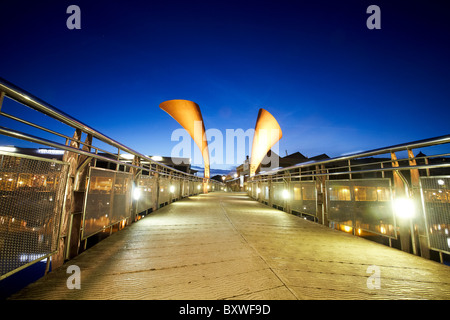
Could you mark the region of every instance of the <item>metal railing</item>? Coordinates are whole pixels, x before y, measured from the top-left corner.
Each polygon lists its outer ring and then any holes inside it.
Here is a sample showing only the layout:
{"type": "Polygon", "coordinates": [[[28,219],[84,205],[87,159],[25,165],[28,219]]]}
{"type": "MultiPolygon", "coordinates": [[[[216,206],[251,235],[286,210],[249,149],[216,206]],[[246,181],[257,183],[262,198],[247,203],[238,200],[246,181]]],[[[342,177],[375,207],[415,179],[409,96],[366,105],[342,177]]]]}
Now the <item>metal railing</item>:
{"type": "Polygon", "coordinates": [[[292,166],[259,173],[252,177],[245,176],[243,187],[239,178],[227,182],[227,190],[245,191],[253,198],[269,206],[299,215],[310,220],[357,235],[366,236],[376,235],[387,238],[390,246],[394,239],[402,250],[429,258],[432,251],[436,251],[443,262],[443,254],[450,254],[450,153],[445,152],[450,147],[450,134],[439,137],[421,140],[322,160],[305,162],[292,166]],[[419,148],[421,153],[413,154],[419,148]]]}
{"type": "MultiPolygon", "coordinates": [[[[0,211],[0,280],[30,265],[48,257],[52,257],[52,268],[56,268],[86,249],[89,240],[96,234],[122,229],[126,225],[157,209],[181,198],[202,193],[204,189],[211,191],[219,190],[222,183],[196,176],[161,163],[122,144],[5,80],[0,78],[0,115],[3,123],[9,121],[12,127],[0,126],[0,135],[41,146],[50,147],[50,151],[62,150],[63,155],[49,155],[50,159],[25,154],[21,148],[5,147],[0,152],[0,211]],[[26,119],[27,108],[37,111],[45,125],[39,124],[36,118],[30,116],[26,119]],[[5,98],[9,98],[14,105],[8,113],[5,98]]],[[[47,259],[47,271],[51,260],[47,259]]]]}

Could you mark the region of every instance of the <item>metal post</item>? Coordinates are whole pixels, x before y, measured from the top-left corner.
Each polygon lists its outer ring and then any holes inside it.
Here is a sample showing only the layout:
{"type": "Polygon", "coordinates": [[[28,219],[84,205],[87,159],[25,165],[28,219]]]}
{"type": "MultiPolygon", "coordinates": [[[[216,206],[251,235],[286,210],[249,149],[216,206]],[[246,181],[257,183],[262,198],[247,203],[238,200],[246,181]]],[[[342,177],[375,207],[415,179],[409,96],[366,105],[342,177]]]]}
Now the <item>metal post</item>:
{"type": "Polygon", "coordinates": [[[286,183],[287,185],[288,196],[286,200],[285,198],[286,205],[285,206],[285,210],[287,213],[291,213],[291,203],[292,199],[291,192],[291,176],[290,171],[287,171],[286,173],[287,177],[288,175],[286,183]]]}
{"type": "MultiPolygon", "coordinates": [[[[138,214],[137,210],[138,204],[139,199],[135,200],[132,194],[131,201],[131,215],[130,221],[136,221],[137,214],[138,214]]],[[[139,183],[138,184],[141,170],[136,169],[138,168],[131,167],[130,171],[132,175],[132,184],[133,182],[135,188],[137,188],[139,183]]],[[[136,156],[133,157],[132,163],[133,165],[140,166],[140,158],[136,156]]]]}
{"type": "MultiPolygon", "coordinates": [[[[348,159],[348,170],[350,173],[352,171],[351,166],[351,161],[352,160],[348,159]]],[[[352,180],[352,175],[351,173],[349,175],[349,179],[352,180]]]]}
{"type": "MultiPolygon", "coordinates": [[[[398,170],[393,170],[394,190],[394,199],[404,198],[408,198],[408,192],[406,191],[408,188],[406,179],[403,176],[398,170]]],[[[410,223],[406,222],[401,219],[395,219],[399,222],[400,236],[400,242],[402,251],[408,252],[409,253],[411,249],[410,242],[409,233],[411,232],[411,228],[410,223]]],[[[393,152],[391,152],[392,167],[399,167],[396,154],[393,152]]],[[[413,234],[410,235],[413,237],[413,234]]]]}
{"type": "MultiPolygon", "coordinates": [[[[329,176],[325,175],[323,176],[315,176],[316,186],[316,215],[318,219],[320,224],[326,225],[328,224],[326,212],[327,212],[325,197],[326,193],[324,191],[325,183],[329,176]]],[[[318,174],[327,172],[324,165],[316,165],[315,168],[316,173],[318,174]]]]}
{"type": "MultiPolygon", "coordinates": [[[[75,196],[76,185],[75,185],[78,166],[79,166],[78,159],[78,154],[71,152],[65,152],[63,156],[63,161],[69,163],[69,168],[65,198],[65,202],[61,219],[60,235],[58,241],[58,252],[53,256],[52,263],[52,268],[55,269],[61,266],[64,262],[64,260],[67,256],[66,246],[70,247],[70,243],[68,242],[69,234],[72,234],[72,229],[69,229],[70,219],[71,221],[71,215],[75,213],[78,207],[80,207],[79,198],[75,196]]],[[[76,129],[71,140],[66,140],[67,144],[79,150],[82,132],[80,129],[76,129]]],[[[70,241],[75,241],[78,246],[78,238],[70,241]]],[[[76,226],[79,228],[82,226],[76,226]]]]}
{"type": "MultiPolygon", "coordinates": [[[[422,212],[420,182],[419,178],[420,174],[418,169],[410,169],[411,179],[411,192],[410,194],[414,201],[417,213],[414,219],[416,223],[417,229],[417,242],[414,225],[412,228],[413,242],[414,246],[414,252],[416,255],[420,249],[420,255],[428,259],[430,258],[430,250],[428,245],[428,241],[426,229],[425,216],[423,210],[422,212]]],[[[413,166],[417,165],[412,149],[408,149],[409,166],[413,166]]]]}
{"type": "Polygon", "coordinates": [[[2,107],[5,94],[3,91],[0,91],[0,112],[2,108],[2,107]]]}
{"type": "Polygon", "coordinates": [[[156,209],[160,208],[159,207],[160,193],[160,180],[159,167],[156,167],[156,171],[158,172],[155,173],[156,181],[155,180],[156,187],[156,209]]]}
{"type": "Polygon", "coordinates": [[[268,202],[269,206],[272,207],[273,205],[273,187],[272,178],[271,176],[268,182],[269,197],[268,202]]]}

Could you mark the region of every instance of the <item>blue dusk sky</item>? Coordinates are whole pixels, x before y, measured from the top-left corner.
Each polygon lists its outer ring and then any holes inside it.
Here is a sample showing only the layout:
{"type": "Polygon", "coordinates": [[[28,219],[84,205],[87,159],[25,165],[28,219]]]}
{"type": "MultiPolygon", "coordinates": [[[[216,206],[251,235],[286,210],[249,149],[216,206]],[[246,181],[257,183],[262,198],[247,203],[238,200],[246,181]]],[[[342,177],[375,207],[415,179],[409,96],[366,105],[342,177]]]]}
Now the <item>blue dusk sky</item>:
{"type": "MultiPolygon", "coordinates": [[[[0,2],[1,61],[0,76],[112,138],[143,154],[168,156],[178,142],[171,140],[171,134],[181,126],[158,106],[161,102],[173,99],[188,99],[200,105],[206,129],[217,129],[225,135],[225,129],[254,129],[259,108],[264,108],[278,120],[283,132],[279,147],[281,155],[298,151],[309,157],[324,153],[333,156],[449,134],[450,96],[450,26],[445,1],[250,1],[80,1],[15,1],[0,2]],[[65,23],[70,16],[65,10],[74,3],[81,9],[81,29],[69,30],[65,23]],[[366,25],[368,17],[367,6],[377,4],[381,11],[381,29],[369,30],[366,25]]],[[[243,159],[236,159],[235,163],[211,166],[218,168],[229,168],[241,164],[243,159]]],[[[4,138],[0,138],[0,144],[12,143],[4,138]]]]}

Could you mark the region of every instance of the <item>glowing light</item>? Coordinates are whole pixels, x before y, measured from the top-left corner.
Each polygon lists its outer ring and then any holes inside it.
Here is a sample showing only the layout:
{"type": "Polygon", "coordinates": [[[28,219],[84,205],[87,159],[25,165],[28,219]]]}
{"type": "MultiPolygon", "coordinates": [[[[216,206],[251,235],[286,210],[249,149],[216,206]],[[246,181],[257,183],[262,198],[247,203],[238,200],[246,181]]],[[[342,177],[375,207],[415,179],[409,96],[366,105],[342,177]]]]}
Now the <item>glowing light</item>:
{"type": "Polygon", "coordinates": [[[394,201],[393,205],[394,213],[395,213],[397,217],[404,219],[412,218],[414,216],[415,210],[414,204],[412,200],[404,198],[399,198],[394,201]]]}
{"type": "Polygon", "coordinates": [[[440,179],[436,181],[438,182],[437,183],[440,185],[444,185],[445,184],[444,180],[440,179]]]}
{"type": "Polygon", "coordinates": [[[259,189],[258,187],[256,191],[257,193],[258,195],[261,191],[260,187],[259,189]]]}
{"type": "MultiPolygon", "coordinates": [[[[19,261],[22,262],[31,262],[39,259],[46,255],[44,254],[28,254],[24,253],[19,255],[19,261]]],[[[42,262],[46,262],[47,258],[46,258],[41,261],[42,262]]]]}
{"type": "Polygon", "coordinates": [[[63,150],[47,149],[38,149],[37,152],[41,154],[48,154],[59,155],[63,155],[65,151],[63,150]]]}
{"type": "Polygon", "coordinates": [[[351,232],[352,228],[353,227],[348,226],[344,226],[344,228],[343,228],[345,232],[351,232]]]}
{"type": "Polygon", "coordinates": [[[175,186],[171,185],[173,186],[170,186],[169,191],[172,193],[176,192],[175,191],[175,186]]]}
{"type": "Polygon", "coordinates": [[[17,151],[18,150],[14,147],[0,147],[0,151],[13,152],[17,151]]]}
{"type": "Polygon", "coordinates": [[[139,187],[135,187],[137,188],[134,188],[133,193],[133,199],[135,200],[139,200],[141,196],[141,189],[139,187]]]}
{"type": "Polygon", "coordinates": [[[285,189],[282,191],[282,195],[283,199],[289,199],[289,191],[285,189]]]}
{"type": "Polygon", "coordinates": [[[134,155],[130,154],[121,154],[120,157],[124,159],[131,160],[134,158],[134,155]]]}

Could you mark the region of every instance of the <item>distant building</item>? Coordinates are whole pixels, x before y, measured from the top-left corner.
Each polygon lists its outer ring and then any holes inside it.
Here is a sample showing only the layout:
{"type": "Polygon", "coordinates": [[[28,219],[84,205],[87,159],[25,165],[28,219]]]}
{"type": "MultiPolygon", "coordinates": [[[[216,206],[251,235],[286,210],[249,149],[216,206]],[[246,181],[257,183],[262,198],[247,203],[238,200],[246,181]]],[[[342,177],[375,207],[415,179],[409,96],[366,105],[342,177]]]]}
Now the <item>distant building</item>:
{"type": "MultiPolygon", "coordinates": [[[[325,154],[322,154],[309,158],[298,152],[288,155],[281,157],[270,149],[266,156],[262,161],[260,165],[255,172],[257,175],[259,172],[268,171],[278,168],[284,168],[293,166],[302,163],[312,161],[316,161],[325,159],[329,159],[329,156],[325,154]]],[[[241,191],[243,190],[249,176],[249,157],[247,156],[243,164],[236,168],[237,178],[232,179],[231,178],[232,182],[228,184],[232,191],[241,191]]]]}
{"type": "MultiPolygon", "coordinates": [[[[263,171],[268,171],[275,168],[275,167],[274,166],[277,161],[278,165],[276,168],[282,168],[293,166],[297,164],[306,162],[311,161],[316,161],[325,159],[329,159],[329,155],[323,154],[319,155],[309,158],[298,152],[288,155],[281,157],[270,149],[266,156],[263,160],[261,165],[257,168],[256,173],[263,171]],[[270,163],[271,159],[274,163],[270,163]]],[[[249,175],[249,157],[247,156],[243,164],[237,167],[236,170],[239,177],[249,175]]]]}
{"type": "Polygon", "coordinates": [[[211,176],[211,180],[215,180],[221,182],[223,182],[225,179],[222,178],[227,176],[223,175],[216,175],[212,177],[211,176]]]}

